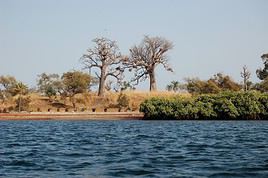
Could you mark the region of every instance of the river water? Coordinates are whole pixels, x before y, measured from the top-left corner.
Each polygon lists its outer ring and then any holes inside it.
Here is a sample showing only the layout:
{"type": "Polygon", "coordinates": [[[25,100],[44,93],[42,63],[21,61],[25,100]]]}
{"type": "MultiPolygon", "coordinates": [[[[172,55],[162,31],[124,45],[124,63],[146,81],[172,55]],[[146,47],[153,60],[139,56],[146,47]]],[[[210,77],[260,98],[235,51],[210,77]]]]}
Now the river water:
{"type": "Polygon", "coordinates": [[[268,177],[268,121],[0,121],[0,177],[83,177],[87,178],[100,177],[189,177],[268,177]]]}

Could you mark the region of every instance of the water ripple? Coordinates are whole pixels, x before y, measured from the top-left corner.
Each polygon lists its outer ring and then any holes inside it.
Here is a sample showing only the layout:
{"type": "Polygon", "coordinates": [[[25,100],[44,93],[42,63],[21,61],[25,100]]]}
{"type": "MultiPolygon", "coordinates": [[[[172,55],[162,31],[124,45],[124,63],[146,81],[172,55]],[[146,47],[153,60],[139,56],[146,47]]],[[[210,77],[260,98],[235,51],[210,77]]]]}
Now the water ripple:
{"type": "Polygon", "coordinates": [[[80,121],[0,121],[0,177],[105,177],[109,178],[118,177],[237,177],[268,177],[268,122],[262,121],[80,121]]]}

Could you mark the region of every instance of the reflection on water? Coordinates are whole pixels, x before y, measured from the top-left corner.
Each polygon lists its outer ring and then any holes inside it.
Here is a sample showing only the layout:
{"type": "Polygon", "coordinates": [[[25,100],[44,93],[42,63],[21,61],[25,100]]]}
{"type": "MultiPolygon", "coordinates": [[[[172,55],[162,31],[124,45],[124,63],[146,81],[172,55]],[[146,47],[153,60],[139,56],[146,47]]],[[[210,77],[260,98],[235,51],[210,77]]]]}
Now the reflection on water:
{"type": "Polygon", "coordinates": [[[235,177],[268,177],[268,122],[264,121],[0,121],[0,177],[136,177],[224,177],[228,176],[235,177]]]}

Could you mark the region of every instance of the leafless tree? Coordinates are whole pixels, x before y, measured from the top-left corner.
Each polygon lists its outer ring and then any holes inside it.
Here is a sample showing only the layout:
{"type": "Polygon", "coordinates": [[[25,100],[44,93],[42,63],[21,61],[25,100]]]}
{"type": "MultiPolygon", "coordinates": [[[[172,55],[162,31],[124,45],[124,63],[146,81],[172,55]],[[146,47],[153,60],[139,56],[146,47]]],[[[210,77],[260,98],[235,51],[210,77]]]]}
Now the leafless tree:
{"type": "Polygon", "coordinates": [[[243,66],[242,72],[240,73],[242,78],[243,78],[243,85],[244,91],[247,91],[248,89],[248,81],[250,77],[251,74],[247,67],[248,66],[243,66]]]}
{"type": "Polygon", "coordinates": [[[154,91],[157,90],[155,71],[156,67],[160,64],[162,64],[167,71],[173,71],[171,67],[169,66],[166,53],[171,49],[173,48],[173,47],[172,43],[164,38],[160,37],[153,37],[145,36],[143,40],[140,45],[132,47],[130,50],[130,55],[129,59],[124,61],[124,66],[129,69],[129,71],[135,70],[134,71],[134,76],[132,80],[136,84],[149,78],[150,82],[150,91],[154,91]]]}
{"type": "Polygon", "coordinates": [[[91,70],[91,68],[96,68],[100,71],[94,73],[95,74],[99,80],[98,96],[102,96],[104,95],[105,87],[105,83],[106,79],[110,76],[116,78],[120,82],[123,76],[122,74],[123,72],[120,66],[122,60],[122,56],[117,45],[115,41],[110,40],[106,38],[102,37],[103,38],[97,38],[92,41],[96,44],[94,48],[90,48],[88,49],[86,54],[84,54],[81,58],[81,60],[85,68],[87,68],[91,70]]]}

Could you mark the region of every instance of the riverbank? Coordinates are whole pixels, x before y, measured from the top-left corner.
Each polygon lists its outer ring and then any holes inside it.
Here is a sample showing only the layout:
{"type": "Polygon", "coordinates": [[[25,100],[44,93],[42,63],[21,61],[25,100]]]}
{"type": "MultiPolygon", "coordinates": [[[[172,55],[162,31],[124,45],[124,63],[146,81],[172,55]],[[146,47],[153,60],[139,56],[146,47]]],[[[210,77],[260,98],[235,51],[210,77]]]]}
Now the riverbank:
{"type": "Polygon", "coordinates": [[[0,120],[138,120],[143,119],[144,116],[143,113],[137,112],[79,112],[59,113],[52,113],[46,112],[48,113],[42,112],[34,112],[30,113],[0,113],[0,120]]]}

